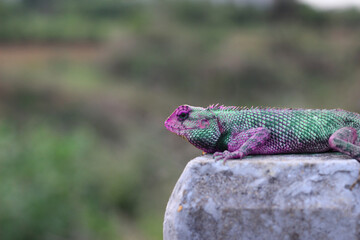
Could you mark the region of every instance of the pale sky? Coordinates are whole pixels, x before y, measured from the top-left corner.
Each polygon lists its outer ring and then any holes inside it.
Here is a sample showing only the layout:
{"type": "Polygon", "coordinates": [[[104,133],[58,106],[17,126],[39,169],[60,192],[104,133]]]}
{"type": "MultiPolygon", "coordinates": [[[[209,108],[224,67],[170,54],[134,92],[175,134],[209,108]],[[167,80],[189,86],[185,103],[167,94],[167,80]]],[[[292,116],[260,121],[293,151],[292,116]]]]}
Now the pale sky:
{"type": "Polygon", "coordinates": [[[344,8],[355,7],[360,8],[360,0],[298,0],[298,1],[306,3],[315,8],[322,9],[329,9],[344,8]]]}

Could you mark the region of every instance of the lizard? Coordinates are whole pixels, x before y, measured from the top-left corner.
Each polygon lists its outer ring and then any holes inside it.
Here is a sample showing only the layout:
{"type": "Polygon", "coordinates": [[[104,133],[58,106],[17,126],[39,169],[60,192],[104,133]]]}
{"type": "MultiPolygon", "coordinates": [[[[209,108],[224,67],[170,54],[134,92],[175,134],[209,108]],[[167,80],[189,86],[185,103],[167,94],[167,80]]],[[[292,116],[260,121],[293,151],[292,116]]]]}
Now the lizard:
{"type": "MultiPolygon", "coordinates": [[[[205,108],[186,105],[179,106],[167,119],[164,124],[166,129],[180,136],[205,153],[213,154],[214,161],[223,160],[224,165],[228,159],[242,159],[248,155],[267,154],[300,153],[317,153],[331,151],[338,151],[360,161],[360,114],[339,109],[305,109],[295,108],[241,107],[213,104],[205,108]]],[[[360,182],[360,174],[357,182],[360,182]]],[[[355,186],[355,182],[351,187],[355,186]]]]}

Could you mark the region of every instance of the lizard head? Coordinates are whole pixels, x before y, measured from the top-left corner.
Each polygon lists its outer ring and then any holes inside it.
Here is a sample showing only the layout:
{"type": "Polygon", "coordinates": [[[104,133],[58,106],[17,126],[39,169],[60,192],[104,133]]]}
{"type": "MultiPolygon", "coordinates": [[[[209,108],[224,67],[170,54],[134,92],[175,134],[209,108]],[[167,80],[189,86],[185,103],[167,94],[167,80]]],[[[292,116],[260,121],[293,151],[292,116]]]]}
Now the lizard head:
{"type": "Polygon", "coordinates": [[[188,140],[192,144],[196,147],[201,149],[207,152],[212,152],[215,146],[216,142],[220,136],[220,132],[217,119],[215,114],[210,109],[199,107],[195,107],[187,105],[181,105],[172,113],[164,123],[166,128],[170,131],[188,140]]]}

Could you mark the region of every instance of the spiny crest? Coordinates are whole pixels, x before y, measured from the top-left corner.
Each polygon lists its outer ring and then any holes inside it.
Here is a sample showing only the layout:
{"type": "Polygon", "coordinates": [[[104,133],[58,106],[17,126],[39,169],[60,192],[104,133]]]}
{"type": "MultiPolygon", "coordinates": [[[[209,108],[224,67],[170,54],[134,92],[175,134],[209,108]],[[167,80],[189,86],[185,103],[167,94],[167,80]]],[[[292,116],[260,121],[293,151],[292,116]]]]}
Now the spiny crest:
{"type": "Polygon", "coordinates": [[[230,106],[226,106],[218,104],[214,104],[210,105],[205,109],[210,110],[239,110],[243,108],[244,107],[230,106]]]}
{"type": "Polygon", "coordinates": [[[265,107],[261,106],[259,107],[255,107],[253,106],[249,108],[250,107],[244,106],[239,107],[237,106],[226,106],[218,104],[212,104],[207,107],[206,110],[229,110],[227,111],[233,110],[237,111],[244,110],[304,110],[302,109],[287,108],[273,107],[265,107]]]}
{"type": "Polygon", "coordinates": [[[229,110],[227,111],[233,110],[237,111],[238,110],[250,110],[263,109],[267,109],[269,108],[257,107],[253,107],[253,106],[250,108],[246,106],[226,106],[218,104],[211,104],[213,105],[209,105],[206,109],[213,110],[229,110]]]}

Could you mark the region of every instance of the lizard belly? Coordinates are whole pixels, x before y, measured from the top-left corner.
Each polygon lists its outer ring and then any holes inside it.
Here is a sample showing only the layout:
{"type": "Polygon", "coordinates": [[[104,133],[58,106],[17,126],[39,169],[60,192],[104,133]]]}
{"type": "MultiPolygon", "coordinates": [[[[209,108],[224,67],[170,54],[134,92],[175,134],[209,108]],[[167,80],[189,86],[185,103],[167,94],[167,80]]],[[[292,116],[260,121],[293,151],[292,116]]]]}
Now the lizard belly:
{"type": "Polygon", "coordinates": [[[306,125],[306,129],[301,129],[299,124],[295,124],[291,126],[289,125],[278,127],[278,131],[277,129],[271,129],[272,135],[270,139],[261,147],[258,150],[257,154],[268,154],[291,153],[304,153],[325,152],[331,149],[329,145],[328,140],[332,133],[332,131],[327,131],[320,125],[306,125]]]}
{"type": "Polygon", "coordinates": [[[327,140],[325,141],[319,141],[315,143],[311,142],[307,142],[303,143],[296,141],[288,141],[290,142],[278,141],[270,140],[270,141],[265,144],[265,145],[254,151],[254,154],[271,154],[292,153],[306,153],[325,152],[330,150],[331,149],[329,145],[327,140]]]}

